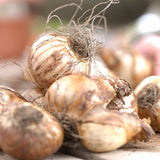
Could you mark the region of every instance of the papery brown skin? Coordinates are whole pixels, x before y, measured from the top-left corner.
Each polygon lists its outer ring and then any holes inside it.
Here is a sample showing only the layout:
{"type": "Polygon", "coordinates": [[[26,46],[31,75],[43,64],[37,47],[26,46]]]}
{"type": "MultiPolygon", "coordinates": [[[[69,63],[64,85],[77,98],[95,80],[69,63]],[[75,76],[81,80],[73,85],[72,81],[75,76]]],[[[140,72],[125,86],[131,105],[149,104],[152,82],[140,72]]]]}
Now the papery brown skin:
{"type": "Polygon", "coordinates": [[[107,91],[104,88],[100,91],[96,83],[92,80],[84,76],[78,75],[71,75],[63,77],[52,84],[47,91],[47,92],[45,96],[45,105],[47,110],[52,112],[61,112],[72,113],[73,115],[80,116],[88,110],[89,110],[91,105],[89,104],[100,103],[104,103],[104,107],[105,107],[105,103],[109,103],[116,95],[114,88],[110,85],[109,84],[107,85],[106,83],[107,91]]]}
{"type": "Polygon", "coordinates": [[[88,110],[92,108],[92,104],[102,104],[103,109],[119,110],[130,113],[137,112],[137,105],[135,97],[132,94],[131,88],[127,82],[110,76],[98,78],[99,77],[88,77],[80,75],[70,75],[61,78],[52,84],[47,91],[45,97],[45,108],[47,111],[54,112],[67,112],[72,113],[77,116],[80,116],[88,110]],[[113,106],[112,101],[115,102],[113,106]]]}
{"type": "Polygon", "coordinates": [[[141,121],[135,114],[121,113],[117,111],[109,111],[103,110],[99,107],[95,107],[95,108],[82,117],[81,116],[81,120],[77,122],[78,133],[82,138],[81,140],[84,146],[89,150],[93,152],[103,152],[115,150],[128,142],[132,140],[136,137],[140,139],[140,138],[144,137],[147,138],[153,134],[153,132],[150,126],[146,124],[145,128],[149,129],[149,133],[145,132],[141,121]],[[138,137],[138,135],[141,135],[142,137],[138,137]]]}
{"type": "Polygon", "coordinates": [[[145,78],[149,76],[153,75],[154,71],[153,64],[153,62],[138,53],[135,49],[131,47],[125,48],[120,48],[116,50],[113,50],[106,47],[102,47],[99,49],[99,53],[101,57],[104,61],[107,67],[113,71],[114,71],[117,76],[121,78],[126,79],[131,85],[134,88],[145,78]]]}
{"type": "Polygon", "coordinates": [[[130,85],[128,82],[122,79],[116,77],[110,76],[106,76],[108,77],[94,78],[93,77],[90,79],[94,79],[95,82],[100,82],[97,85],[101,87],[101,88],[98,89],[104,88],[105,89],[103,90],[108,89],[104,87],[103,83],[106,84],[110,83],[109,84],[115,89],[116,95],[110,102],[110,103],[106,105],[106,108],[110,110],[117,110],[121,112],[132,113],[138,114],[137,113],[138,108],[137,103],[137,101],[130,85]]]}
{"type": "MultiPolygon", "coordinates": [[[[129,141],[135,137],[140,140],[149,139],[152,135],[154,133],[152,129],[144,119],[144,122],[139,119],[137,113],[137,104],[133,96],[129,86],[127,82],[117,79],[113,77],[108,77],[108,79],[103,77],[99,78],[93,77],[87,77],[80,75],[69,75],[61,78],[52,84],[47,91],[45,97],[45,102],[46,110],[58,116],[60,114],[65,114],[73,119],[76,123],[79,136],[82,138],[82,142],[87,149],[94,152],[103,152],[113,150],[118,148],[129,141]],[[124,99],[124,97],[128,97],[131,99],[124,99]],[[113,100],[114,106],[111,104],[113,100]],[[134,101],[134,103],[131,102],[134,101]]],[[[72,125],[72,123],[67,123],[67,125],[72,125]]],[[[68,128],[73,128],[69,126],[68,128]]]]}
{"type": "Polygon", "coordinates": [[[23,97],[28,101],[42,108],[43,108],[44,104],[44,97],[46,90],[45,90],[41,88],[36,87],[32,88],[28,90],[23,93],[22,94],[23,97]]]}
{"type": "Polygon", "coordinates": [[[49,156],[57,151],[61,147],[63,140],[63,130],[59,122],[50,114],[44,110],[39,107],[20,98],[16,92],[4,88],[0,88],[0,102],[2,102],[0,106],[2,107],[0,115],[0,148],[6,153],[13,157],[18,159],[29,160],[38,160],[49,156]]]}
{"type": "Polygon", "coordinates": [[[151,125],[155,132],[160,132],[160,76],[150,76],[146,78],[135,88],[135,90],[134,91],[138,101],[138,113],[141,118],[150,118],[151,120],[151,125]]]}
{"type": "Polygon", "coordinates": [[[65,36],[55,32],[46,32],[42,34],[35,40],[35,41],[28,52],[28,57],[24,70],[24,76],[26,80],[29,80],[36,84],[38,87],[43,88],[47,88],[55,81],[59,78],[64,76],[66,75],[73,74],[92,75],[96,76],[101,75],[115,75],[113,72],[106,68],[99,56],[95,58],[94,57],[90,58],[89,56],[83,55],[85,56],[79,54],[81,53],[77,53],[73,50],[73,46],[70,44],[70,40],[65,36]]]}

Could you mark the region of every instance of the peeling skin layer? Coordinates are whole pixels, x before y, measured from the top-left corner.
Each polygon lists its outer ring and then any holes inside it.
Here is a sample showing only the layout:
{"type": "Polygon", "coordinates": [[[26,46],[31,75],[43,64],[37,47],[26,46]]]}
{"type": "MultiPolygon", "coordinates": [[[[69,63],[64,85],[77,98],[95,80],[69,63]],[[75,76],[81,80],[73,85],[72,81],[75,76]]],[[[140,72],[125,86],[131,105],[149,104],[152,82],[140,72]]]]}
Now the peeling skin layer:
{"type": "Polygon", "coordinates": [[[103,99],[103,102],[105,102],[105,108],[112,110],[117,110],[121,112],[133,113],[137,114],[137,108],[138,108],[136,99],[134,95],[131,87],[129,83],[126,81],[125,80],[110,76],[106,76],[108,77],[103,77],[99,78],[95,77],[91,77],[91,79],[93,79],[97,85],[99,89],[99,90],[105,98],[103,99]],[[106,104],[105,97],[106,99],[106,96],[109,100],[106,104]],[[114,91],[110,89],[110,87],[114,88],[114,91]],[[111,96],[113,93],[115,94],[113,98],[113,95],[111,98],[111,96]],[[108,92],[108,96],[106,93],[104,92],[108,92]],[[111,93],[112,91],[112,94],[111,93]]]}
{"type": "Polygon", "coordinates": [[[6,101],[9,99],[4,97],[6,96],[4,95],[8,95],[8,97],[13,95],[13,98],[15,94],[16,96],[17,97],[23,100],[23,101],[27,101],[26,100],[21,94],[14,90],[8,87],[2,86],[0,86],[0,99],[2,99],[2,101],[6,101]]]}
{"type": "MultiPolygon", "coordinates": [[[[99,78],[95,77],[88,77],[80,75],[69,75],[59,79],[50,86],[45,96],[45,103],[46,109],[52,113],[58,115],[63,114],[69,116],[76,122],[79,134],[85,147],[91,151],[96,152],[103,152],[116,149],[135,137],[138,133],[141,140],[149,136],[153,133],[149,125],[143,124],[137,115],[135,108],[131,105],[130,111],[127,107],[127,103],[124,102],[128,100],[123,98],[132,95],[132,90],[127,82],[113,77],[108,76],[107,78],[103,77],[99,78]],[[118,98],[122,105],[121,112],[108,110],[107,106],[117,98],[118,98]],[[144,130],[143,134],[139,133],[144,130]]],[[[64,128],[72,128],[73,123],[63,123],[70,126],[64,128]]],[[[113,110],[117,110],[116,106],[113,110]]],[[[133,102],[135,100],[134,96],[133,98],[133,102]]],[[[63,116],[59,116],[61,120],[61,117],[63,116]]]]}
{"type": "Polygon", "coordinates": [[[51,85],[46,94],[45,99],[45,105],[47,110],[51,112],[57,112],[55,111],[62,112],[71,113],[78,117],[82,115],[89,110],[93,103],[94,104],[103,104],[103,107],[107,107],[106,106],[116,95],[116,93],[114,87],[102,79],[93,80],[81,75],[69,75],[71,76],[66,76],[56,81],[56,82],[51,85]]]}
{"type": "Polygon", "coordinates": [[[116,98],[111,101],[106,107],[110,110],[116,110],[122,112],[130,113],[134,113],[137,114],[138,112],[138,108],[137,101],[133,93],[130,94],[132,95],[126,96],[125,96],[122,98],[121,99],[116,97],[116,98]]]}
{"type": "Polygon", "coordinates": [[[117,78],[114,78],[110,76],[106,77],[99,77],[101,78],[93,77],[89,78],[81,75],[70,75],[62,78],[58,80],[50,86],[45,96],[45,109],[51,112],[61,112],[72,113],[76,116],[80,116],[84,114],[87,110],[91,109],[92,104],[101,104],[104,109],[108,108],[111,109],[110,104],[115,98],[119,99],[120,102],[121,100],[121,106],[116,106],[120,103],[114,104],[117,105],[112,109],[115,110],[124,110],[131,113],[137,111],[137,107],[136,103],[132,103],[132,101],[135,101],[135,97],[132,95],[132,91],[129,85],[126,81],[121,80],[117,78]],[[130,104],[129,106],[126,106],[128,100],[130,104]],[[133,104],[135,105],[131,106],[131,104],[133,104]],[[120,109],[118,108],[121,107],[120,109]]]}

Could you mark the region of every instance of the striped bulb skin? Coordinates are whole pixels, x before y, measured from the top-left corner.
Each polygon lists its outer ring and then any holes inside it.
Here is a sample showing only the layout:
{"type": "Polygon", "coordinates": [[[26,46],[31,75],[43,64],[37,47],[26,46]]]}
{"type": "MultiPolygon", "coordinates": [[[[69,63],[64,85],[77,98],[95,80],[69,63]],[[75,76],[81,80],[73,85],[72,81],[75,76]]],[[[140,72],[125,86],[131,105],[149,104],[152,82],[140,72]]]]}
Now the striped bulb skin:
{"type": "Polygon", "coordinates": [[[47,88],[55,81],[59,78],[67,75],[74,74],[79,74],[87,76],[95,76],[102,75],[107,76],[108,74],[111,75],[116,75],[110,71],[103,63],[100,58],[101,57],[89,57],[89,55],[83,55],[83,53],[78,53],[74,51],[74,47],[75,46],[70,43],[70,39],[68,37],[55,32],[45,32],[37,38],[31,47],[29,51],[27,62],[24,69],[24,75],[26,80],[29,80],[36,84],[38,87],[43,88],[47,88]]]}
{"type": "Polygon", "coordinates": [[[24,70],[25,77],[33,82],[37,85],[43,88],[47,88],[59,77],[69,74],[76,73],[83,74],[87,74],[88,70],[88,63],[90,62],[83,60],[84,61],[79,60],[79,59],[74,52],[70,47],[67,38],[54,32],[47,32],[49,33],[42,34],[33,44],[29,52],[28,59],[28,61],[25,67],[25,72],[24,70]]]}

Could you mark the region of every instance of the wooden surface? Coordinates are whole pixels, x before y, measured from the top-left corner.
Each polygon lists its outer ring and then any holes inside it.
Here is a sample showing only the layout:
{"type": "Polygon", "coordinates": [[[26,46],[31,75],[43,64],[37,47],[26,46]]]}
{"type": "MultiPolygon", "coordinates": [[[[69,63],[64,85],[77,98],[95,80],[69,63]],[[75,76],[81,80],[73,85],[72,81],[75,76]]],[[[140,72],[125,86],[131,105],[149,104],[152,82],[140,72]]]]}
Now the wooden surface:
{"type": "MultiPolygon", "coordinates": [[[[82,159],[78,158],[68,155],[61,153],[57,153],[53,155],[42,160],[80,160],[82,159]]],[[[6,154],[2,152],[0,152],[0,160],[15,160],[17,159],[13,158],[6,154]]]]}
{"type": "MultiPolygon", "coordinates": [[[[56,153],[51,156],[44,159],[42,160],[83,160],[81,159],[90,160],[160,160],[160,135],[156,135],[155,137],[154,135],[150,141],[146,143],[138,142],[135,144],[131,142],[120,148],[114,151],[103,153],[91,153],[81,146],[80,146],[76,149],[66,147],[62,147],[61,152],[56,153]]],[[[17,160],[9,156],[1,151],[0,154],[0,160],[17,160]]]]}
{"type": "Polygon", "coordinates": [[[66,148],[65,147],[64,152],[73,156],[88,160],[160,160],[160,135],[155,135],[157,136],[153,136],[149,142],[145,143],[139,142],[135,143],[131,142],[120,148],[114,151],[103,153],[92,153],[88,151],[82,147],[78,148],[74,150],[70,148],[66,148]]]}

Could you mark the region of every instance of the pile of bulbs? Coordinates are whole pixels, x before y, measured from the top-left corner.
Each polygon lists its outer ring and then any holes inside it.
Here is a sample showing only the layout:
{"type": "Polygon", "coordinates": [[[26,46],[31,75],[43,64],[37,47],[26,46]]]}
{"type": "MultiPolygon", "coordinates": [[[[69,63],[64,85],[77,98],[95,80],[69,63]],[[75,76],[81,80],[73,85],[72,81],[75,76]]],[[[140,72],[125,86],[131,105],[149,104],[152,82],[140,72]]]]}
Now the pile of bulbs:
{"type": "Polygon", "coordinates": [[[66,134],[77,134],[85,148],[93,152],[104,152],[114,150],[132,140],[147,141],[154,133],[150,125],[150,120],[147,118],[150,117],[152,126],[155,131],[159,131],[158,120],[158,115],[159,81],[160,78],[156,78],[156,82],[152,82],[147,86],[148,80],[143,84],[138,85],[135,93],[130,84],[125,80],[118,78],[114,72],[109,69],[100,61],[100,57],[91,62],[91,58],[79,56],[71,45],[69,39],[65,36],[53,31],[40,35],[30,48],[28,57],[24,71],[25,78],[33,82],[37,86],[22,95],[15,91],[6,87],[0,87],[0,136],[0,148],[6,153],[18,159],[29,160],[41,159],[55,153],[62,145],[66,134]],[[156,95],[156,99],[151,102],[148,93],[156,95]],[[67,128],[73,128],[68,133],[67,128]],[[145,98],[146,94],[149,97],[145,98]],[[67,117],[64,122],[65,117],[67,117]]]}
{"type": "MultiPolygon", "coordinates": [[[[130,48],[121,50],[116,52],[112,52],[107,48],[101,46],[93,45],[92,38],[88,29],[89,21],[93,22],[102,12],[95,16],[92,11],[87,22],[79,27],[81,28],[71,29],[70,34],[62,34],[62,32],[54,31],[45,32],[36,39],[28,52],[28,56],[24,70],[24,75],[25,79],[34,83],[36,87],[22,94],[14,90],[3,86],[0,87],[0,148],[6,153],[18,159],[29,160],[38,160],[49,156],[58,151],[63,144],[63,142],[67,140],[75,142],[80,141],[86,149],[92,152],[105,152],[114,150],[133,140],[148,141],[155,133],[160,131],[159,123],[160,123],[159,116],[160,78],[156,76],[150,76],[152,73],[152,64],[147,60],[136,53],[130,48]],[[124,79],[118,78],[126,76],[124,79]]],[[[102,3],[109,3],[107,1],[102,3]]]]}

